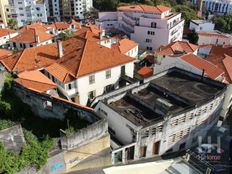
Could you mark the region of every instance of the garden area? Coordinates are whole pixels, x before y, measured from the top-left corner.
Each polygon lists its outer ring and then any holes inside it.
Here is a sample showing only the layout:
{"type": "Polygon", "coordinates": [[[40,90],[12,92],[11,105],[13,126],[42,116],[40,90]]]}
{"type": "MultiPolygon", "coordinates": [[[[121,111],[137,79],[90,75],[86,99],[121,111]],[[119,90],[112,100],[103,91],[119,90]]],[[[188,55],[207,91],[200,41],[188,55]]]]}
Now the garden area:
{"type": "Polygon", "coordinates": [[[15,95],[12,85],[13,77],[8,75],[5,81],[4,87],[0,95],[0,130],[8,128],[18,124],[21,124],[26,142],[26,144],[19,155],[5,149],[2,143],[0,143],[0,173],[7,173],[12,174],[17,172],[28,166],[32,166],[38,169],[45,165],[49,156],[49,149],[54,146],[56,141],[56,137],[60,137],[60,129],[65,130],[68,134],[76,132],[77,130],[87,126],[89,123],[79,118],[77,113],[73,111],[68,111],[65,120],[51,119],[43,119],[35,115],[32,111],[29,105],[22,102],[20,98],[15,95]]]}

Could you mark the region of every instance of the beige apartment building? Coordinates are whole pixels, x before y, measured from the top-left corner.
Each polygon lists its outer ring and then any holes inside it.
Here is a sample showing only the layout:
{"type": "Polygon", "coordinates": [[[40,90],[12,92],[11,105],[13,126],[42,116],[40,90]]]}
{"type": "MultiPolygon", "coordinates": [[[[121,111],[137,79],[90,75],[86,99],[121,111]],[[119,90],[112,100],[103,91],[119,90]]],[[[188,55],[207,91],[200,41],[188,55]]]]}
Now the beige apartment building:
{"type": "Polygon", "coordinates": [[[7,17],[5,11],[5,5],[8,5],[8,0],[0,0],[0,22],[3,22],[6,26],[7,24],[7,17]]]}

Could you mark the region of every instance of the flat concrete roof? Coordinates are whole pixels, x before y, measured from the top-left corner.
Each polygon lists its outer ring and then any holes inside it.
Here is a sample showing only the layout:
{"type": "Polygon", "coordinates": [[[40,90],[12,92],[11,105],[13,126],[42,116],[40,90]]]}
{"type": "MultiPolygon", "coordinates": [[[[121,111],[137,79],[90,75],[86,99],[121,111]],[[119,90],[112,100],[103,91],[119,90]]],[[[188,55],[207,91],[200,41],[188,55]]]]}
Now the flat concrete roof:
{"type": "Polygon", "coordinates": [[[122,116],[137,126],[142,126],[144,127],[154,122],[163,120],[165,116],[170,115],[176,115],[183,112],[188,109],[195,108],[196,105],[200,106],[204,103],[214,99],[215,96],[221,94],[226,89],[226,85],[220,82],[212,80],[208,78],[193,74],[189,72],[175,68],[174,70],[168,71],[162,75],[155,75],[146,82],[132,89],[121,91],[123,95],[115,97],[115,93],[111,96],[109,95],[105,102],[106,104],[122,116]]]}
{"type": "Polygon", "coordinates": [[[193,104],[197,104],[202,101],[207,100],[212,97],[213,97],[223,89],[219,86],[214,85],[210,84],[203,80],[203,81],[198,80],[190,77],[188,76],[174,71],[167,74],[152,81],[151,83],[152,83],[161,87],[173,93],[186,99],[192,103],[193,104]]]}
{"type": "Polygon", "coordinates": [[[138,126],[144,126],[148,123],[155,119],[162,118],[162,115],[156,113],[150,109],[141,104],[132,98],[127,95],[125,97],[121,98],[121,99],[111,103],[109,105],[122,116],[129,120],[131,122],[138,126]]]}

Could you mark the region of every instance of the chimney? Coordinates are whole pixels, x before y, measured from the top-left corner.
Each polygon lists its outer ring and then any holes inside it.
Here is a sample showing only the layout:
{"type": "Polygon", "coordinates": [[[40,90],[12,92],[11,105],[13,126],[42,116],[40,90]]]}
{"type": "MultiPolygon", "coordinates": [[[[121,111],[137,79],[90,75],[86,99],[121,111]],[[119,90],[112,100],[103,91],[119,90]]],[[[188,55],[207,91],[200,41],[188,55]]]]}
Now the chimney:
{"type": "Polygon", "coordinates": [[[34,36],[36,37],[36,42],[39,43],[40,43],[40,40],[39,35],[34,36]]]}
{"type": "Polygon", "coordinates": [[[63,55],[63,52],[62,41],[58,39],[57,42],[58,58],[59,57],[60,59],[63,55]]]}

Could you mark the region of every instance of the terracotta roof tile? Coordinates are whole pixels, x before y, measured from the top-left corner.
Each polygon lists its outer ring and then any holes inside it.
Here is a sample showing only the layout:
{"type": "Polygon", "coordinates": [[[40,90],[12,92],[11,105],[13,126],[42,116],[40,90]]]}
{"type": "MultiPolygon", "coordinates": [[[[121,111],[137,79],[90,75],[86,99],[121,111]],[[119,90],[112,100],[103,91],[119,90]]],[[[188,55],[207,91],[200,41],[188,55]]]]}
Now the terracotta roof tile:
{"type": "Polygon", "coordinates": [[[64,67],[60,64],[56,63],[55,63],[50,66],[46,68],[45,68],[47,72],[48,72],[53,75],[61,82],[68,82],[73,80],[76,78],[74,78],[75,76],[70,73],[72,72],[70,72],[64,67]]]}
{"type": "Polygon", "coordinates": [[[48,27],[54,28],[60,30],[64,30],[69,28],[69,24],[64,22],[56,22],[52,24],[48,27]]]}
{"type": "Polygon", "coordinates": [[[0,60],[1,60],[7,57],[12,54],[12,52],[8,50],[2,49],[0,49],[0,60]]]}
{"type": "Polygon", "coordinates": [[[26,30],[20,34],[15,37],[11,38],[10,40],[11,42],[22,43],[28,44],[39,43],[47,41],[55,37],[54,35],[46,33],[46,32],[39,30],[30,28],[26,30]]]}
{"type": "Polygon", "coordinates": [[[176,54],[176,52],[180,51],[181,52],[188,53],[192,53],[198,49],[198,46],[190,43],[189,42],[181,41],[176,41],[171,43],[166,46],[162,46],[155,51],[157,53],[161,55],[165,55],[168,56],[176,54]]]}
{"type": "Polygon", "coordinates": [[[210,78],[215,79],[221,75],[224,74],[224,71],[213,64],[212,63],[197,56],[192,54],[189,54],[182,56],[181,59],[187,62],[192,65],[198,69],[203,70],[205,70],[205,72],[210,78]]]}
{"type": "Polygon", "coordinates": [[[59,62],[60,66],[56,65],[52,65],[46,68],[52,75],[58,79],[63,80],[63,82],[69,82],[73,77],[77,78],[86,75],[90,74],[106,69],[130,62],[134,62],[134,59],[128,56],[122,54],[118,52],[100,45],[94,41],[78,37],[75,37],[65,41],[62,43],[64,50],[64,55],[59,62]],[[58,68],[62,71],[59,72],[54,70],[54,66],[58,68]],[[68,74],[69,78],[65,78],[68,74]]]}
{"type": "Polygon", "coordinates": [[[123,39],[119,41],[119,49],[121,53],[125,54],[126,53],[137,46],[139,45],[135,42],[131,40],[127,39],[123,39]]]}
{"type": "Polygon", "coordinates": [[[229,37],[224,34],[220,33],[204,32],[198,32],[198,35],[202,36],[213,37],[223,38],[227,38],[229,37]]]}
{"type": "Polygon", "coordinates": [[[28,48],[21,52],[15,54],[4,59],[0,61],[7,69],[9,71],[13,71],[22,72],[28,70],[34,70],[44,68],[52,74],[56,78],[63,82],[68,82],[74,79],[79,77],[97,72],[106,69],[134,61],[134,59],[130,57],[113,50],[100,45],[94,41],[76,36],[63,42],[62,43],[63,51],[64,55],[60,58],[58,58],[56,44],[51,44],[32,48],[28,48]]]}
{"type": "Polygon", "coordinates": [[[81,24],[78,22],[72,19],[73,20],[71,20],[67,23],[70,25],[75,25],[77,29],[81,29],[81,24]]]}
{"type": "Polygon", "coordinates": [[[227,70],[230,70],[229,65],[228,67],[227,62],[230,66],[230,58],[228,57],[232,57],[232,47],[224,47],[216,46],[212,46],[210,53],[207,59],[209,61],[215,65],[223,70],[224,70],[225,74],[226,81],[230,83],[232,83],[232,77],[230,75],[232,74],[227,70]],[[227,58],[224,62],[222,61],[226,58],[227,58]]]}
{"type": "Polygon", "coordinates": [[[46,25],[41,22],[38,22],[31,24],[24,27],[17,31],[22,32],[23,32],[29,29],[33,29],[38,30],[42,32],[46,32],[48,29],[47,30],[47,25],[46,25]]]}
{"type": "Polygon", "coordinates": [[[3,37],[10,34],[18,32],[16,30],[12,30],[3,28],[0,28],[0,37],[3,37]]]}
{"type": "Polygon", "coordinates": [[[138,72],[138,74],[144,78],[145,78],[149,77],[153,75],[153,69],[149,67],[145,67],[141,68],[138,72]]]}
{"type": "Polygon", "coordinates": [[[57,49],[55,44],[51,44],[47,45],[24,49],[23,51],[19,52],[8,57],[0,61],[7,69],[7,70],[11,72],[15,71],[19,73],[24,71],[35,70],[40,68],[45,67],[50,65],[58,60],[57,53],[57,49]]]}
{"type": "Polygon", "coordinates": [[[118,10],[121,11],[139,11],[151,13],[161,13],[171,10],[171,8],[166,6],[159,5],[157,6],[141,5],[132,5],[128,6],[124,6],[118,7],[118,10]]]}
{"type": "Polygon", "coordinates": [[[45,92],[51,89],[53,89],[57,87],[57,85],[50,80],[44,75],[41,72],[37,71],[25,71],[25,72],[18,74],[18,78],[15,81],[25,87],[29,89],[35,90],[41,92],[45,92]]]}

